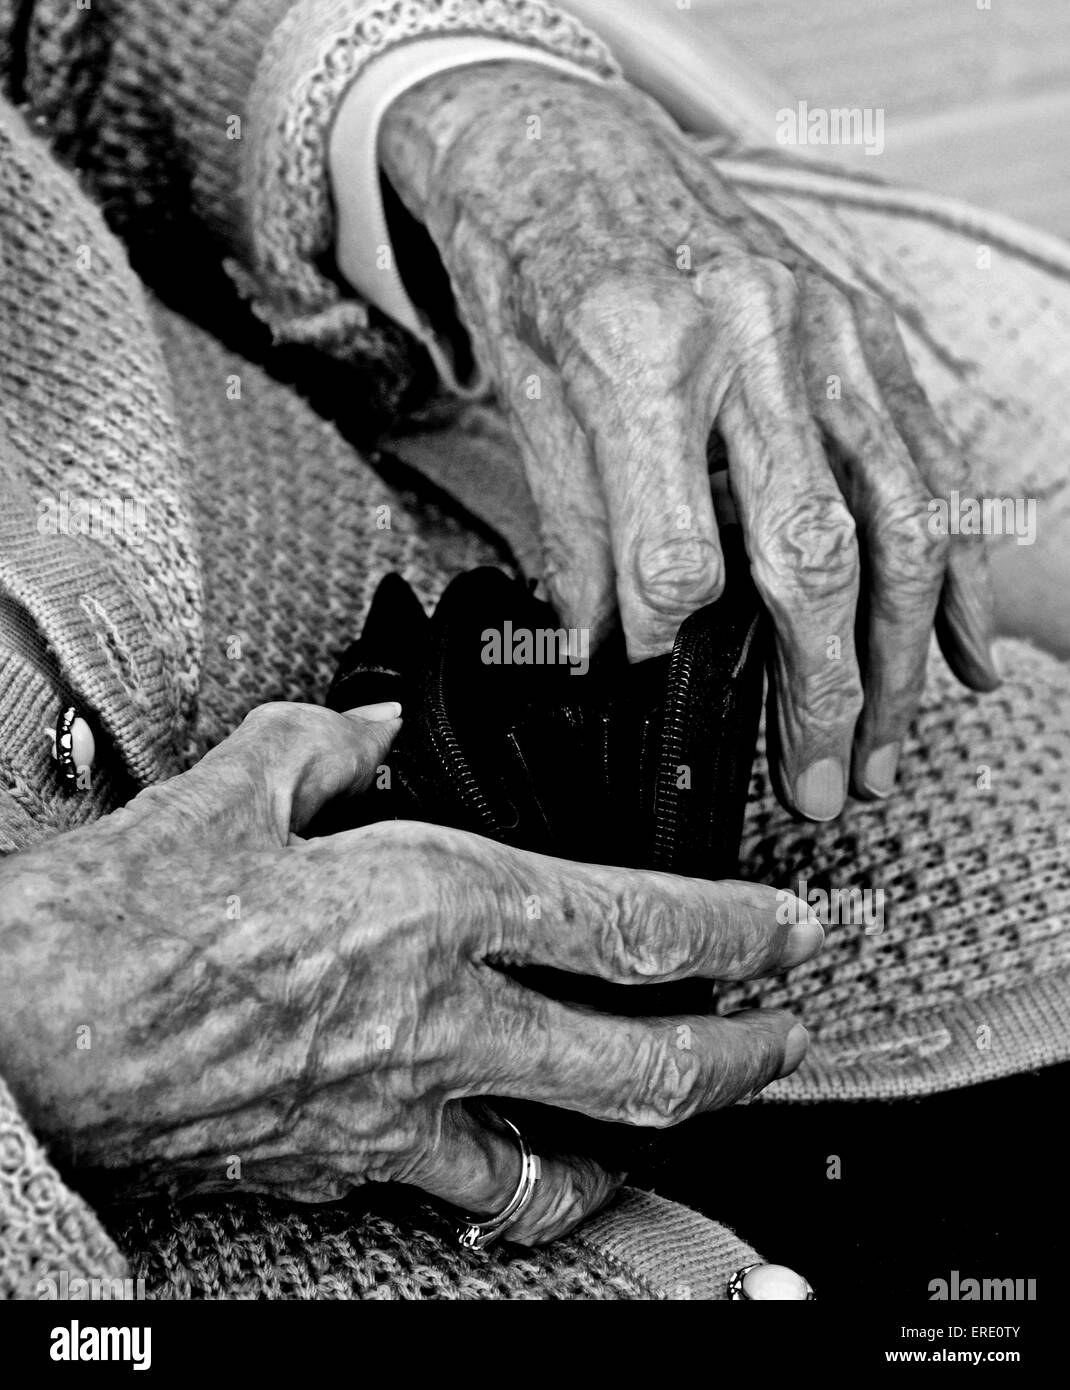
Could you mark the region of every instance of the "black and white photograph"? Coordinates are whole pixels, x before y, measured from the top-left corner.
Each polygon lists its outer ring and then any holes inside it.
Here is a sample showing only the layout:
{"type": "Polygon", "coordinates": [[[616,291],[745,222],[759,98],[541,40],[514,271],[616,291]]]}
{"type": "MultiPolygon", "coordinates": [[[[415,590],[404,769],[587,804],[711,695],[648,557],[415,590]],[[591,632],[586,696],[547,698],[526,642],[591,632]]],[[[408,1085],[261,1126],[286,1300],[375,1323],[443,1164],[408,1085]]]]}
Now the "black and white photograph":
{"type": "MultiPolygon", "coordinates": [[[[0,1297],[0,1333],[22,1376],[270,1374],[276,1337],[306,1379],[379,1338],[406,1355],[407,1325],[314,1302],[808,1302],[764,1334],[741,1308],[668,1314],[689,1342],[709,1325],[715,1352],[831,1375],[906,1363],[1018,1366],[1040,1384],[1067,1293],[1066,1113],[1070,1076],[1070,7],[1065,0],[0,0],[0,1297]]],[[[504,1330],[447,1317],[415,1350],[482,1362],[504,1330]]]]}

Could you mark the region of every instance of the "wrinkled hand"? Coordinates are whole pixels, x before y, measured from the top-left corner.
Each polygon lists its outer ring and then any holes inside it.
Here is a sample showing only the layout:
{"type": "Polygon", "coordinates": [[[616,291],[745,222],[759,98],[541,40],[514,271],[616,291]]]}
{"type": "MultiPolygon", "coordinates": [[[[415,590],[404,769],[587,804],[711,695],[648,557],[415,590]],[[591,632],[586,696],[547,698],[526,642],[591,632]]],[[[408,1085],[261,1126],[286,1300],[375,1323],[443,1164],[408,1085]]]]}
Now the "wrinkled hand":
{"type": "Polygon", "coordinates": [[[990,613],[983,550],[976,538],[933,535],[928,507],[931,497],[971,491],[965,462],[943,432],[913,375],[891,309],[870,291],[804,253],[779,228],[750,210],[655,104],[628,88],[603,89],[524,64],[497,64],[436,76],[394,103],[384,123],[381,150],[386,171],[410,210],[425,222],[449,271],[461,316],[509,414],[540,516],[551,592],[566,623],[602,634],[618,609],[633,659],[665,651],[684,617],[722,592],[722,557],[708,471],[709,453],[723,452],[755,579],[775,624],[773,763],[784,804],[819,821],[839,813],[849,784],[858,796],[884,796],[892,791],[900,743],[917,705],[934,618],[947,659],[964,683],[985,690],[998,681],[989,653],[990,613]]]}
{"type": "MultiPolygon", "coordinates": [[[[31,1122],[82,1164],[135,1169],[145,1179],[201,1190],[244,1188],[323,1201],[375,1179],[412,1183],[472,1214],[494,1214],[510,1199],[520,1169],[516,1148],[481,1109],[480,1096],[524,1098],[635,1125],[661,1127],[738,1100],[797,1067],[806,1049],[806,1031],[782,1010],[646,1021],[605,1016],[544,998],[502,972],[505,964],[539,964],[634,985],[696,976],[735,981],[786,968],[818,950],[824,933],[799,902],[798,926],[781,925],[784,897],[770,889],[581,865],[517,851],[470,834],[415,823],[389,822],[309,841],[300,833],[328,799],[367,790],[400,725],[303,705],[263,705],[189,773],[151,789],[108,818],[0,863],[0,1047],[6,1079],[31,1122]]],[[[559,1236],[605,1201],[621,1180],[580,1156],[544,1154],[535,1200],[509,1238],[532,1244],[559,1236]]]]}

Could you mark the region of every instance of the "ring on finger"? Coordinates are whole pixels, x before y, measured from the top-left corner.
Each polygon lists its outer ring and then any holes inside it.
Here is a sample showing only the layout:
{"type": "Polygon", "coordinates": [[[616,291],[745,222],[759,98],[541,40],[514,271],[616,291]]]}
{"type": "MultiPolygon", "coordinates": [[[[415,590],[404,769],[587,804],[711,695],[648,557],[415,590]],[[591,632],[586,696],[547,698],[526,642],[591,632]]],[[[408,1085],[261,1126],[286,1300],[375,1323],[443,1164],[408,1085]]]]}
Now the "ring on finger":
{"type": "Polygon", "coordinates": [[[504,1234],[507,1227],[517,1221],[531,1203],[541,1174],[540,1161],[516,1126],[506,1118],[498,1116],[498,1120],[511,1132],[518,1144],[521,1160],[521,1171],[515,1191],[507,1204],[494,1216],[484,1219],[464,1215],[458,1223],[457,1236],[459,1245],[469,1250],[483,1250],[504,1234]]]}

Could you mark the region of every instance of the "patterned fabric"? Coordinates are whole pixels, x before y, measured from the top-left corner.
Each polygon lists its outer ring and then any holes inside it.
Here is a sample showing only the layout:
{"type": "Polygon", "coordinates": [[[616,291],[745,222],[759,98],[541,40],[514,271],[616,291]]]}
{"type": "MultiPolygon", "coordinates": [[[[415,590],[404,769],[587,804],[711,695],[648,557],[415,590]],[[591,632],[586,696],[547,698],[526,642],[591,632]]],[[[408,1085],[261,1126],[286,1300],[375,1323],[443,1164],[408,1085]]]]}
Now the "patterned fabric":
{"type": "Polygon", "coordinates": [[[146,1204],[130,1214],[115,1232],[129,1256],[135,1277],[143,1277],[154,1297],[178,1298],[381,1299],[494,1299],[643,1300],[657,1295],[625,1265],[615,1267],[574,1240],[558,1241],[551,1250],[521,1252],[497,1245],[483,1255],[459,1249],[428,1207],[404,1213],[405,1203],[377,1194],[372,1209],[359,1205],[305,1210],[256,1200],[213,1203],[186,1209],[169,1204],[146,1204]]]}
{"type": "Polygon", "coordinates": [[[0,1080],[0,1298],[34,1299],[37,1295],[39,1281],[55,1277],[64,1270],[70,1278],[122,1278],[126,1273],[125,1266],[110,1238],[105,1234],[92,1210],[66,1186],[19,1115],[4,1084],[0,1080]]]}
{"type": "Polygon", "coordinates": [[[759,1258],[753,1249],[724,1228],[656,1195],[625,1188],[607,1209],[549,1250],[520,1251],[500,1245],[481,1253],[458,1249],[441,1219],[430,1207],[395,1188],[339,1206],[304,1209],[258,1199],[183,1204],[152,1203],[112,1213],[111,1225],[151,1298],[248,1298],[466,1300],[724,1300],[729,1276],[759,1258]]]}
{"type": "Polygon", "coordinates": [[[1066,1059],[1070,1040],[1070,853],[1070,674],[1066,666],[1017,642],[995,647],[1006,682],[994,695],[980,697],[961,690],[933,645],[924,703],[902,753],[899,799],[882,803],[853,803],[842,820],[822,826],[792,822],[774,798],[763,753],[756,766],[744,833],[742,876],[826,896],[811,900],[834,909],[821,955],[781,979],[727,990],[717,1001],[724,1011],[755,1005],[792,1008],[806,1020],[814,1043],[804,1068],[769,1091],[776,1098],[889,1098],[972,1084],[1066,1059]]]}
{"type": "Polygon", "coordinates": [[[324,148],[338,100],[369,61],[397,43],[438,34],[484,34],[532,45],[609,77],[619,69],[595,35],[545,0],[112,0],[84,9],[67,0],[0,0],[0,52],[25,42],[10,66],[26,72],[15,95],[46,129],[57,153],[73,166],[160,293],[185,307],[208,285],[225,302],[237,286],[280,342],[311,343],[345,361],[376,365],[364,378],[366,405],[392,411],[423,378],[424,356],[405,333],[340,286],[326,265],[333,232],[324,148]],[[24,39],[15,20],[20,11],[27,16],[24,39]],[[234,283],[219,279],[221,261],[234,283]]]}
{"type": "Polygon", "coordinates": [[[316,415],[298,395],[283,390],[260,368],[235,356],[177,315],[158,307],[155,313],[157,333],[171,366],[178,422],[190,452],[195,522],[201,545],[203,579],[211,598],[204,608],[204,658],[198,715],[188,756],[195,759],[233,730],[251,707],[270,699],[322,700],[341,650],[358,633],[379,577],[390,570],[400,571],[429,605],[454,574],[480,564],[504,562],[507,554],[428,501],[385,485],[335,428],[316,415]],[[294,605],[295,594],[316,595],[315,603],[294,605]],[[227,382],[240,383],[240,398],[228,398],[227,382]]]}

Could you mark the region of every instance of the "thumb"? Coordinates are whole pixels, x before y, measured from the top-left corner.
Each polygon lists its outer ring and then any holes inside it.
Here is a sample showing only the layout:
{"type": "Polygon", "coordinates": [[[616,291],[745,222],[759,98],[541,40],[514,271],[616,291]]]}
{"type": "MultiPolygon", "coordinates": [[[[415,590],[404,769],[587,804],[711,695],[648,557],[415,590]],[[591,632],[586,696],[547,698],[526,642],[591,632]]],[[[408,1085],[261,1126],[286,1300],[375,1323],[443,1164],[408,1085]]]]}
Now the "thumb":
{"type": "Polygon", "coordinates": [[[326,803],[340,796],[357,794],[368,788],[400,728],[400,705],[393,701],[341,714],[318,705],[274,701],[252,709],[238,728],[189,771],[130,802],[128,813],[176,818],[185,834],[216,845],[287,844],[292,834],[299,834],[326,803]]]}
{"type": "Polygon", "coordinates": [[[300,834],[318,812],[335,797],[360,794],[370,786],[400,727],[401,705],[396,702],[386,702],[337,714],[317,706],[293,705],[265,706],[267,710],[297,711],[295,728],[290,728],[290,715],[274,716],[267,738],[272,751],[269,769],[277,803],[273,822],[286,839],[290,833],[300,834]]]}
{"type": "Polygon", "coordinates": [[[298,834],[327,803],[337,797],[358,795],[368,790],[400,729],[401,705],[396,701],[386,701],[345,711],[340,717],[349,727],[337,742],[323,757],[309,745],[309,762],[300,773],[292,794],[289,830],[298,834]]]}

